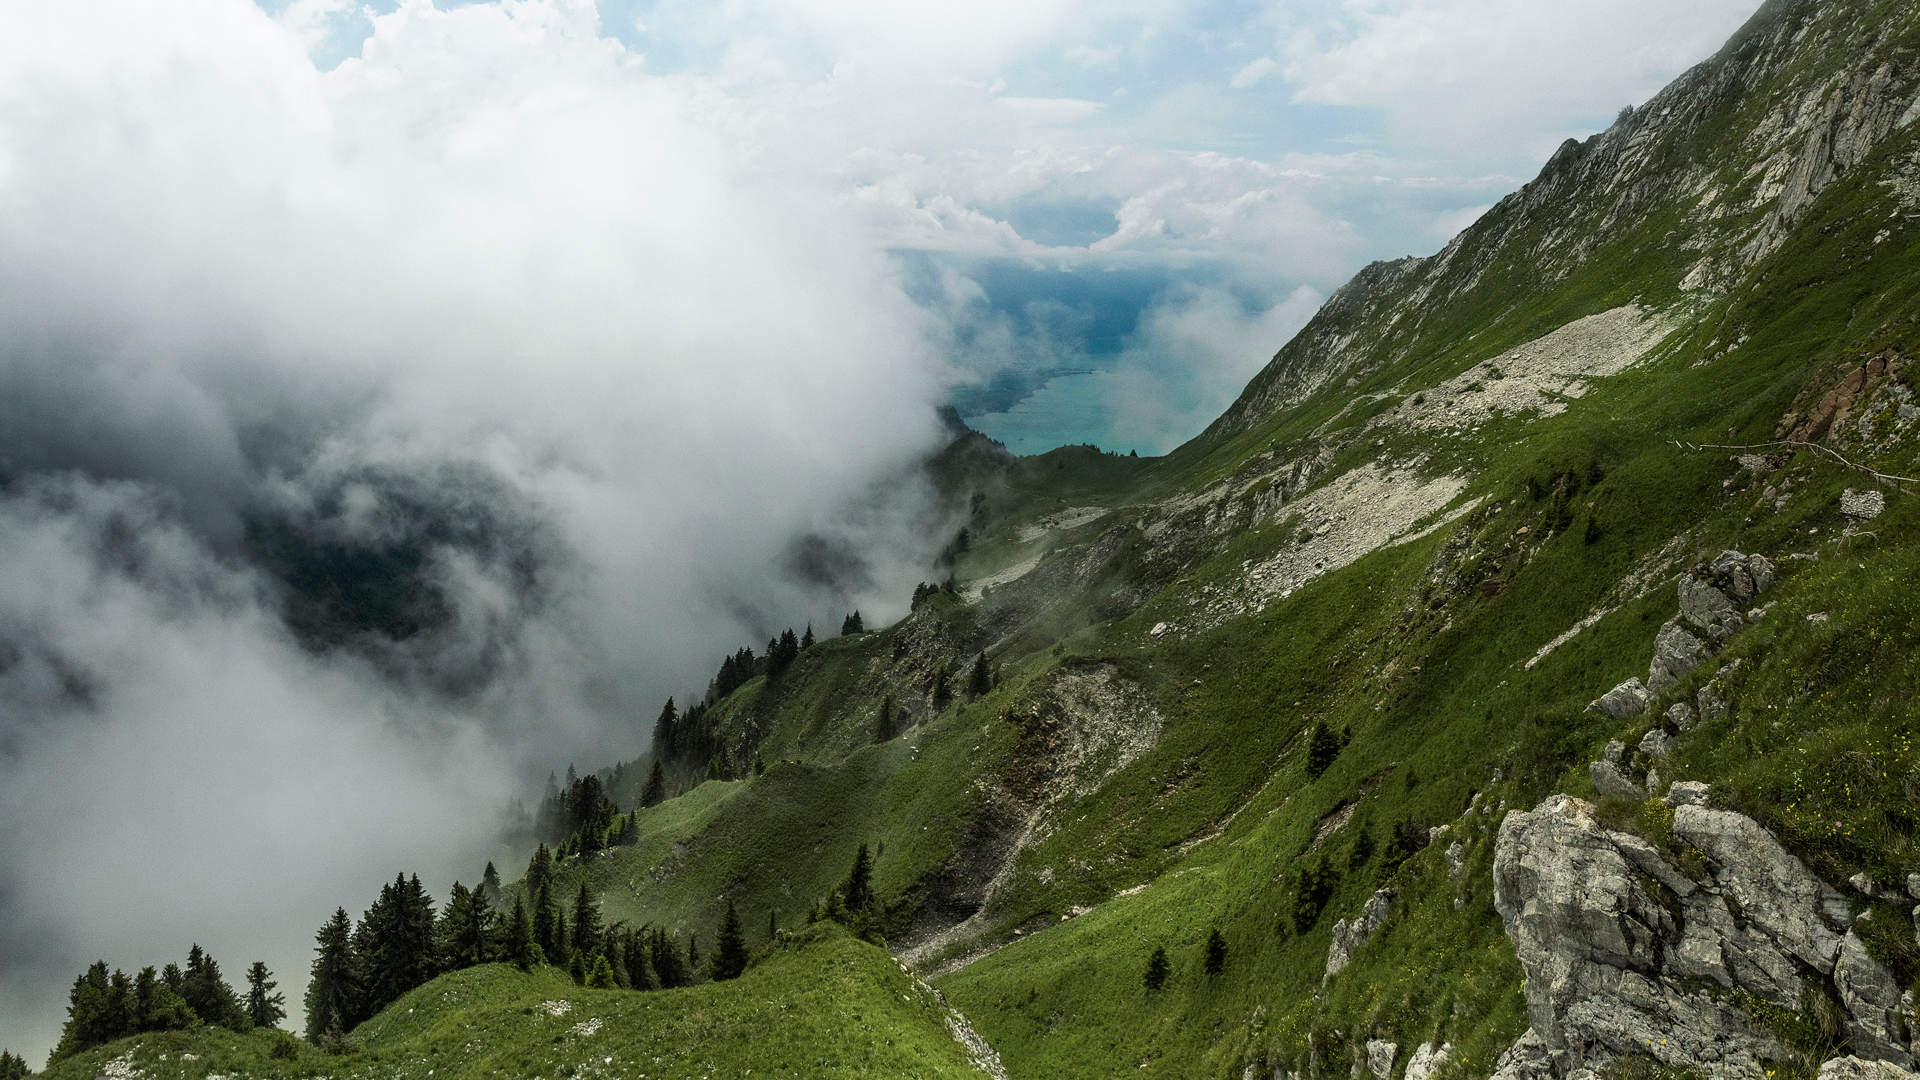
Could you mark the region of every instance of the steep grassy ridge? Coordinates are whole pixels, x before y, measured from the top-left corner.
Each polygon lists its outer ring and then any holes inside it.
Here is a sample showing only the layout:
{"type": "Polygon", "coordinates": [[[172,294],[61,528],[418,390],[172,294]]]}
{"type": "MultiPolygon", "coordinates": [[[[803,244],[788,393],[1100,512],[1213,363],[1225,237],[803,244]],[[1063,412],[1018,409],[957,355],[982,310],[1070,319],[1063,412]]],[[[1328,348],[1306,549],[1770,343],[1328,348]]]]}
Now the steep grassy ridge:
{"type": "Polygon", "coordinates": [[[68,1059],[43,1074],[50,1080],[96,1077],[202,1080],[213,1076],[399,1078],[587,1077],[658,1078],[758,1075],[940,1078],[982,1075],[947,1028],[948,1013],[936,994],[904,973],[887,955],[830,925],[801,936],[790,948],[775,950],[738,981],[643,994],[579,988],[559,969],[546,968],[529,975],[499,964],[449,974],[415,990],[354,1031],[357,1052],[332,1057],[278,1033],[235,1034],[214,1030],[137,1037],[68,1059]]]}

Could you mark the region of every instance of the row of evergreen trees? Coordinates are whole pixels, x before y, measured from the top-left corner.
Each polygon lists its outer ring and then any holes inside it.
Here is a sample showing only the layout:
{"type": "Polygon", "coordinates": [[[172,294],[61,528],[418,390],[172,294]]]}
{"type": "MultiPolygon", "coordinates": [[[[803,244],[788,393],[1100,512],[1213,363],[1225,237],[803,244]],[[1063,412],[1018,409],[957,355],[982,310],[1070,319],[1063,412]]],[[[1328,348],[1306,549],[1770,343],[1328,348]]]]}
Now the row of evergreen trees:
{"type": "Polygon", "coordinates": [[[23,1080],[30,1075],[30,1070],[25,1059],[7,1050],[0,1050],[0,1080],[23,1080]]]}
{"type": "MultiPolygon", "coordinates": [[[[48,1064],[130,1035],[214,1025],[242,1033],[256,1026],[272,1027],[285,1017],[284,999],[264,962],[254,962],[247,974],[249,989],[244,999],[227,983],[215,959],[197,944],[190,949],[185,969],[170,963],[160,972],[150,965],[131,978],[119,969],[109,972],[105,961],[97,961],[77,978],[70,992],[68,1019],[48,1064]]],[[[25,1076],[25,1062],[9,1054],[0,1061],[0,1079],[18,1062],[18,1075],[25,1076]]]]}
{"type": "Polygon", "coordinates": [[[547,790],[535,817],[537,839],[544,844],[564,844],[569,853],[594,854],[623,842],[633,842],[637,837],[629,827],[631,823],[623,821],[617,804],[598,775],[578,776],[569,765],[567,786],[562,790],[550,776],[547,790]]]}

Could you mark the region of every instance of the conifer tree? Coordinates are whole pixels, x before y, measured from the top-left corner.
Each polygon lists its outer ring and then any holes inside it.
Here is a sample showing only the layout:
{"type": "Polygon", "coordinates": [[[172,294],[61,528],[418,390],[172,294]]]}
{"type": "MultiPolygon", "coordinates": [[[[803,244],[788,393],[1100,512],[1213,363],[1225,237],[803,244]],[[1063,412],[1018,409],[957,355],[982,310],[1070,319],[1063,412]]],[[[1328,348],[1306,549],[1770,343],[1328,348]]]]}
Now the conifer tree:
{"type": "Polygon", "coordinates": [[[850,911],[863,911],[872,906],[875,900],[872,884],[872,861],[867,844],[861,843],[843,891],[846,908],[850,911]]]}
{"type": "Polygon", "coordinates": [[[142,1032],[155,1031],[182,1030],[192,1027],[198,1020],[186,1002],[157,975],[154,967],[148,966],[140,971],[134,981],[134,1015],[137,1029],[142,1032]]]}
{"type": "Polygon", "coordinates": [[[110,984],[110,977],[104,961],[97,961],[76,978],[69,995],[68,1017],[59,1040],[51,1055],[50,1063],[95,1047],[119,1036],[108,1013],[107,1000],[110,984]]]}
{"type": "Polygon", "coordinates": [[[486,865],[481,883],[481,887],[488,902],[495,905],[499,904],[502,898],[501,878],[491,859],[486,865]]]}
{"type": "Polygon", "coordinates": [[[640,799],[642,807],[651,807],[659,805],[666,797],[664,774],[661,762],[656,758],[652,764],[647,780],[640,799]]]}
{"type": "Polygon", "coordinates": [[[532,922],[529,917],[523,897],[516,894],[507,923],[504,948],[504,959],[525,971],[530,971],[535,964],[545,963],[545,958],[535,938],[532,922]]]}
{"type": "Polygon", "coordinates": [[[216,961],[195,943],[191,948],[185,973],[185,986],[181,995],[202,1021],[243,1033],[251,1026],[240,1000],[223,976],[216,961]]]}
{"type": "Polygon", "coordinates": [[[992,688],[992,681],[986,654],[983,650],[977,657],[972,669],[969,680],[969,693],[976,697],[982,696],[990,692],[992,688]]]}
{"type": "Polygon", "coordinates": [[[595,957],[585,981],[586,987],[601,989],[619,989],[612,965],[606,956],[602,954],[595,957]]]}
{"type": "Polygon", "coordinates": [[[875,742],[883,742],[891,741],[898,733],[897,710],[893,694],[888,694],[883,699],[875,729],[875,742]]]}
{"type": "Polygon", "coordinates": [[[8,1050],[0,1050],[0,1080],[23,1080],[30,1075],[30,1071],[24,1059],[8,1050]]]}
{"type": "Polygon", "coordinates": [[[1164,987],[1170,974],[1170,964],[1164,946],[1156,946],[1151,955],[1144,976],[1144,986],[1150,991],[1158,991],[1164,987]]]}
{"type": "Polygon", "coordinates": [[[543,881],[536,894],[532,914],[533,939],[549,962],[562,959],[567,955],[561,950],[564,935],[560,927],[560,914],[551,894],[551,884],[543,881]]]}
{"type": "Polygon", "coordinates": [[[1220,930],[1216,926],[1210,932],[1207,942],[1205,956],[1205,972],[1211,976],[1218,976],[1223,972],[1227,956],[1227,943],[1220,930]]]}
{"type": "Polygon", "coordinates": [[[585,956],[580,949],[574,948],[571,953],[568,969],[570,975],[576,985],[585,985],[589,970],[585,956]]]}
{"type": "Polygon", "coordinates": [[[842,637],[864,633],[863,622],[860,612],[856,610],[844,618],[841,633],[842,637]]]}
{"type": "Polygon", "coordinates": [[[688,977],[690,981],[699,968],[700,954],[697,939],[697,933],[689,932],[689,938],[687,956],[688,977]]]}
{"type": "Polygon", "coordinates": [[[661,988],[667,989],[691,985],[693,981],[691,972],[673,940],[664,929],[655,928],[648,949],[651,966],[661,988]]]}
{"type": "Polygon", "coordinates": [[[814,646],[816,642],[816,638],[809,622],[806,626],[804,633],[800,639],[799,646],[802,651],[808,650],[814,646]]]}
{"type": "Polygon", "coordinates": [[[256,961],[249,968],[247,974],[249,988],[244,1007],[250,1023],[254,1027],[273,1028],[286,1016],[284,995],[274,992],[278,984],[271,978],[271,973],[263,961],[256,961]]]}
{"type": "Polygon", "coordinates": [[[711,978],[717,982],[736,978],[745,971],[749,957],[740,922],[734,903],[729,900],[729,906],[717,932],[715,951],[711,962],[711,978]]]}
{"type": "Polygon", "coordinates": [[[1342,747],[1340,740],[1323,721],[1316,723],[1309,736],[1305,770],[1310,779],[1318,779],[1334,762],[1342,747]]]}
{"type": "MultiPolygon", "coordinates": [[[[656,721],[653,732],[653,752],[656,759],[672,757],[680,748],[679,743],[678,716],[674,699],[669,697],[656,721]]],[[[725,696],[724,691],[720,696],[725,696]]]]}
{"type": "Polygon", "coordinates": [[[310,981],[304,997],[307,1038],[317,1044],[328,1031],[347,1031],[356,1023],[361,1010],[362,982],[359,960],[353,945],[354,930],[343,907],[316,934],[316,957],[311,966],[310,981]]]}
{"type": "Polygon", "coordinates": [[[650,941],[646,927],[635,930],[624,931],[623,936],[622,958],[625,963],[628,987],[636,991],[648,991],[659,989],[660,984],[654,975],[649,961],[650,941]]]}
{"type": "Polygon", "coordinates": [[[599,951],[603,934],[597,899],[590,890],[587,883],[583,878],[573,905],[572,941],[579,951],[591,954],[599,951]]]}
{"type": "Polygon", "coordinates": [[[541,843],[531,858],[526,874],[526,886],[530,896],[536,896],[541,888],[551,881],[554,870],[552,855],[545,844],[541,843]]]}

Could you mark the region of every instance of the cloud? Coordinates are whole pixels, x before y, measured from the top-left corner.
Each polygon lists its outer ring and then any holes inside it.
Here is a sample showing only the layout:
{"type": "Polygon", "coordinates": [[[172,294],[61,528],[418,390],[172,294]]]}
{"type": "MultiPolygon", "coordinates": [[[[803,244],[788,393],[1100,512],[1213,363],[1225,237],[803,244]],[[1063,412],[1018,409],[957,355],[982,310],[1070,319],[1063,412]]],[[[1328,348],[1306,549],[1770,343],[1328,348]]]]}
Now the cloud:
{"type": "Polygon", "coordinates": [[[357,909],[397,870],[420,870],[438,891],[497,856],[501,810],[521,783],[574,760],[588,768],[636,755],[661,697],[702,685],[719,655],[789,624],[900,607],[933,532],[908,464],[937,441],[938,368],[925,323],[839,189],[753,169],[740,113],[715,119],[707,85],[650,74],[575,0],[438,8],[414,0],[377,19],[360,55],[323,74],[306,56],[326,5],[289,8],[278,22],[242,0],[191,0],[160,6],[129,2],[9,11],[0,44],[0,535],[0,821],[0,1042],[31,1052],[51,1044],[67,981],[97,955],[123,967],[168,961],[198,940],[234,970],[264,957],[297,1000],[311,932],[337,903],[357,909]]]}
{"type": "Polygon", "coordinates": [[[1573,3],[1544,4],[1520,0],[1343,0],[1328,21],[1316,29],[1290,28],[1278,59],[1300,102],[1383,109],[1402,140],[1451,153],[1542,156],[1568,135],[1582,134],[1623,105],[1643,101],[1685,67],[1711,54],[1754,10],[1753,0],[1711,0],[1681,5],[1652,0],[1583,0],[1573,3]]]}

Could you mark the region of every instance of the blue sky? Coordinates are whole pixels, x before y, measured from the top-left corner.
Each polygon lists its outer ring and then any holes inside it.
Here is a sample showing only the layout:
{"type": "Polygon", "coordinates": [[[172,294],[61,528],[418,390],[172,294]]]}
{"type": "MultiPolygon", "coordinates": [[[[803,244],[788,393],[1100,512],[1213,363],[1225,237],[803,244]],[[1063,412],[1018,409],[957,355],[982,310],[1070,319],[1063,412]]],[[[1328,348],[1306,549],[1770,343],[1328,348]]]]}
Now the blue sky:
{"type": "MultiPolygon", "coordinates": [[[[850,203],[927,318],[929,341],[955,400],[978,426],[1025,453],[1072,441],[1158,454],[1198,432],[1328,293],[1368,260],[1432,252],[1475,215],[1528,178],[1562,138],[1587,136],[1713,50],[1753,9],[1752,0],[1314,0],[1262,4],[1221,0],[914,5],[864,0],[601,0],[596,25],[648,74],[694,88],[712,124],[763,164],[850,203]],[[1039,398],[1007,410],[1013,387],[1039,398]],[[1048,372],[1077,373],[1045,390],[1048,372]]],[[[356,57],[398,0],[260,0],[263,8],[300,33],[322,69],[356,57]]]]}

